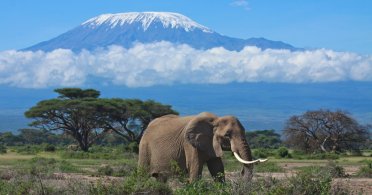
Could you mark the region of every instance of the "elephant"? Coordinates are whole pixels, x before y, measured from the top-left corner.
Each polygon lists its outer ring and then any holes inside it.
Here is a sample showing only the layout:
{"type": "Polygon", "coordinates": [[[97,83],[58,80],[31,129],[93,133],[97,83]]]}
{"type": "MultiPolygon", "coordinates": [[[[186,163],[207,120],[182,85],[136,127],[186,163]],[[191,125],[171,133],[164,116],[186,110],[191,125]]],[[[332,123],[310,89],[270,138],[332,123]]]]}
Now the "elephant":
{"type": "Polygon", "coordinates": [[[252,160],[251,150],[246,140],[244,128],[237,118],[233,116],[227,116],[219,117],[211,113],[203,112],[197,115],[180,117],[176,115],[167,115],[157,118],[150,122],[140,141],[138,166],[148,171],[154,177],[161,181],[166,181],[168,177],[172,174],[172,163],[177,163],[177,165],[184,173],[188,174],[189,182],[194,181],[200,178],[202,174],[203,165],[206,163],[209,171],[215,181],[225,182],[224,167],[221,157],[223,156],[223,150],[232,151],[236,159],[244,165],[241,174],[245,180],[249,181],[252,177],[253,164],[266,161],[268,159],[262,160],[252,160]]]}

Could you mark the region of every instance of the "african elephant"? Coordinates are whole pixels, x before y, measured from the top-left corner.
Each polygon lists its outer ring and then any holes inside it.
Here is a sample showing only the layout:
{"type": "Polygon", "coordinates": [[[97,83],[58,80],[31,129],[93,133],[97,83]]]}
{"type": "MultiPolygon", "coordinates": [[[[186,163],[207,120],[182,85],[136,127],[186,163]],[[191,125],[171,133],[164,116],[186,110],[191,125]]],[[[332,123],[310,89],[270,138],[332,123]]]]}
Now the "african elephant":
{"type": "Polygon", "coordinates": [[[223,154],[223,150],[229,150],[233,152],[235,157],[244,165],[241,174],[246,180],[250,180],[252,176],[253,163],[262,162],[267,160],[258,160],[252,161],[251,151],[245,137],[245,130],[237,118],[230,116],[218,117],[211,113],[204,112],[194,116],[190,116],[180,117],[176,115],[167,115],[153,120],[148,126],[140,142],[139,149],[139,166],[148,170],[150,174],[160,180],[165,181],[171,173],[171,164],[176,162],[180,169],[189,175],[189,180],[192,181],[201,177],[203,166],[206,163],[211,174],[217,181],[224,182],[224,166],[221,158],[223,154]]]}

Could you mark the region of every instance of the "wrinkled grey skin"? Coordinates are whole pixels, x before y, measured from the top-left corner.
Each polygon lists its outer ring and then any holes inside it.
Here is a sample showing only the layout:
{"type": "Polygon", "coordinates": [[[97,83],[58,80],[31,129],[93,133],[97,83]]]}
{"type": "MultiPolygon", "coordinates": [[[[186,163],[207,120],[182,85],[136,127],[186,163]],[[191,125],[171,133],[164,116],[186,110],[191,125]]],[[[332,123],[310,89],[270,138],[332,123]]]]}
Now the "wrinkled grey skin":
{"type": "MultiPolygon", "coordinates": [[[[229,150],[237,153],[245,160],[252,161],[251,151],[245,137],[245,130],[237,118],[230,116],[218,117],[211,113],[204,112],[194,116],[181,117],[174,115],[167,115],[153,120],[148,126],[141,140],[139,148],[139,166],[149,171],[151,175],[164,182],[171,173],[171,164],[177,163],[178,167],[183,171],[188,174],[190,181],[200,178],[202,174],[203,165],[206,163],[211,174],[217,181],[224,182],[224,166],[221,158],[223,154],[223,150],[229,150]]],[[[252,179],[252,171],[253,165],[243,165],[242,176],[247,180],[252,179]]]]}

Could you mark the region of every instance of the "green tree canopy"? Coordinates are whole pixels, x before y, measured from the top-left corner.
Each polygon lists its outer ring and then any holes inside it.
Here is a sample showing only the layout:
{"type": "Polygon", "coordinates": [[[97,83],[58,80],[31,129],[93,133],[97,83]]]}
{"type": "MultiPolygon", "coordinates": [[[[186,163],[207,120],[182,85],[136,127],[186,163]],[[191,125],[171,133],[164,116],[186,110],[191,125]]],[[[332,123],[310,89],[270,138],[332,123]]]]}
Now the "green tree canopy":
{"type": "Polygon", "coordinates": [[[58,98],[41,101],[35,106],[29,109],[24,115],[35,120],[30,125],[50,131],[62,131],[75,139],[83,151],[87,151],[92,144],[98,139],[102,137],[108,132],[114,132],[123,137],[128,142],[139,142],[144,131],[151,120],[166,114],[178,114],[168,105],[164,105],[153,100],[143,101],[136,99],[124,99],[116,98],[112,99],[104,98],[99,98],[100,92],[93,89],[84,90],[77,88],[65,88],[54,90],[60,94],[58,98]]]}
{"type": "Polygon", "coordinates": [[[281,142],[280,135],[273,130],[258,130],[254,131],[247,131],[246,134],[246,139],[247,139],[249,143],[251,148],[278,148],[281,144],[281,142]]]}
{"type": "Polygon", "coordinates": [[[64,98],[71,99],[91,98],[97,98],[100,96],[100,92],[96,90],[92,89],[88,89],[84,90],[79,88],[62,88],[58,89],[53,90],[58,93],[59,93],[59,98],[64,99],[64,98]]]}

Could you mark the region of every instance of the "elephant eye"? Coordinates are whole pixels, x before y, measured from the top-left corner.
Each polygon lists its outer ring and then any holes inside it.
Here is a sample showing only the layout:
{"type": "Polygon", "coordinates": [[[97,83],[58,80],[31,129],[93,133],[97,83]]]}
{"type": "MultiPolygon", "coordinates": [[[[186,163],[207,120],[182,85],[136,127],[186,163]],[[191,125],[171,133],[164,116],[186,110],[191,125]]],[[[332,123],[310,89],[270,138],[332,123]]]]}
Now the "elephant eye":
{"type": "Polygon", "coordinates": [[[231,137],[231,131],[227,131],[224,136],[224,137],[229,138],[231,137]]]}

